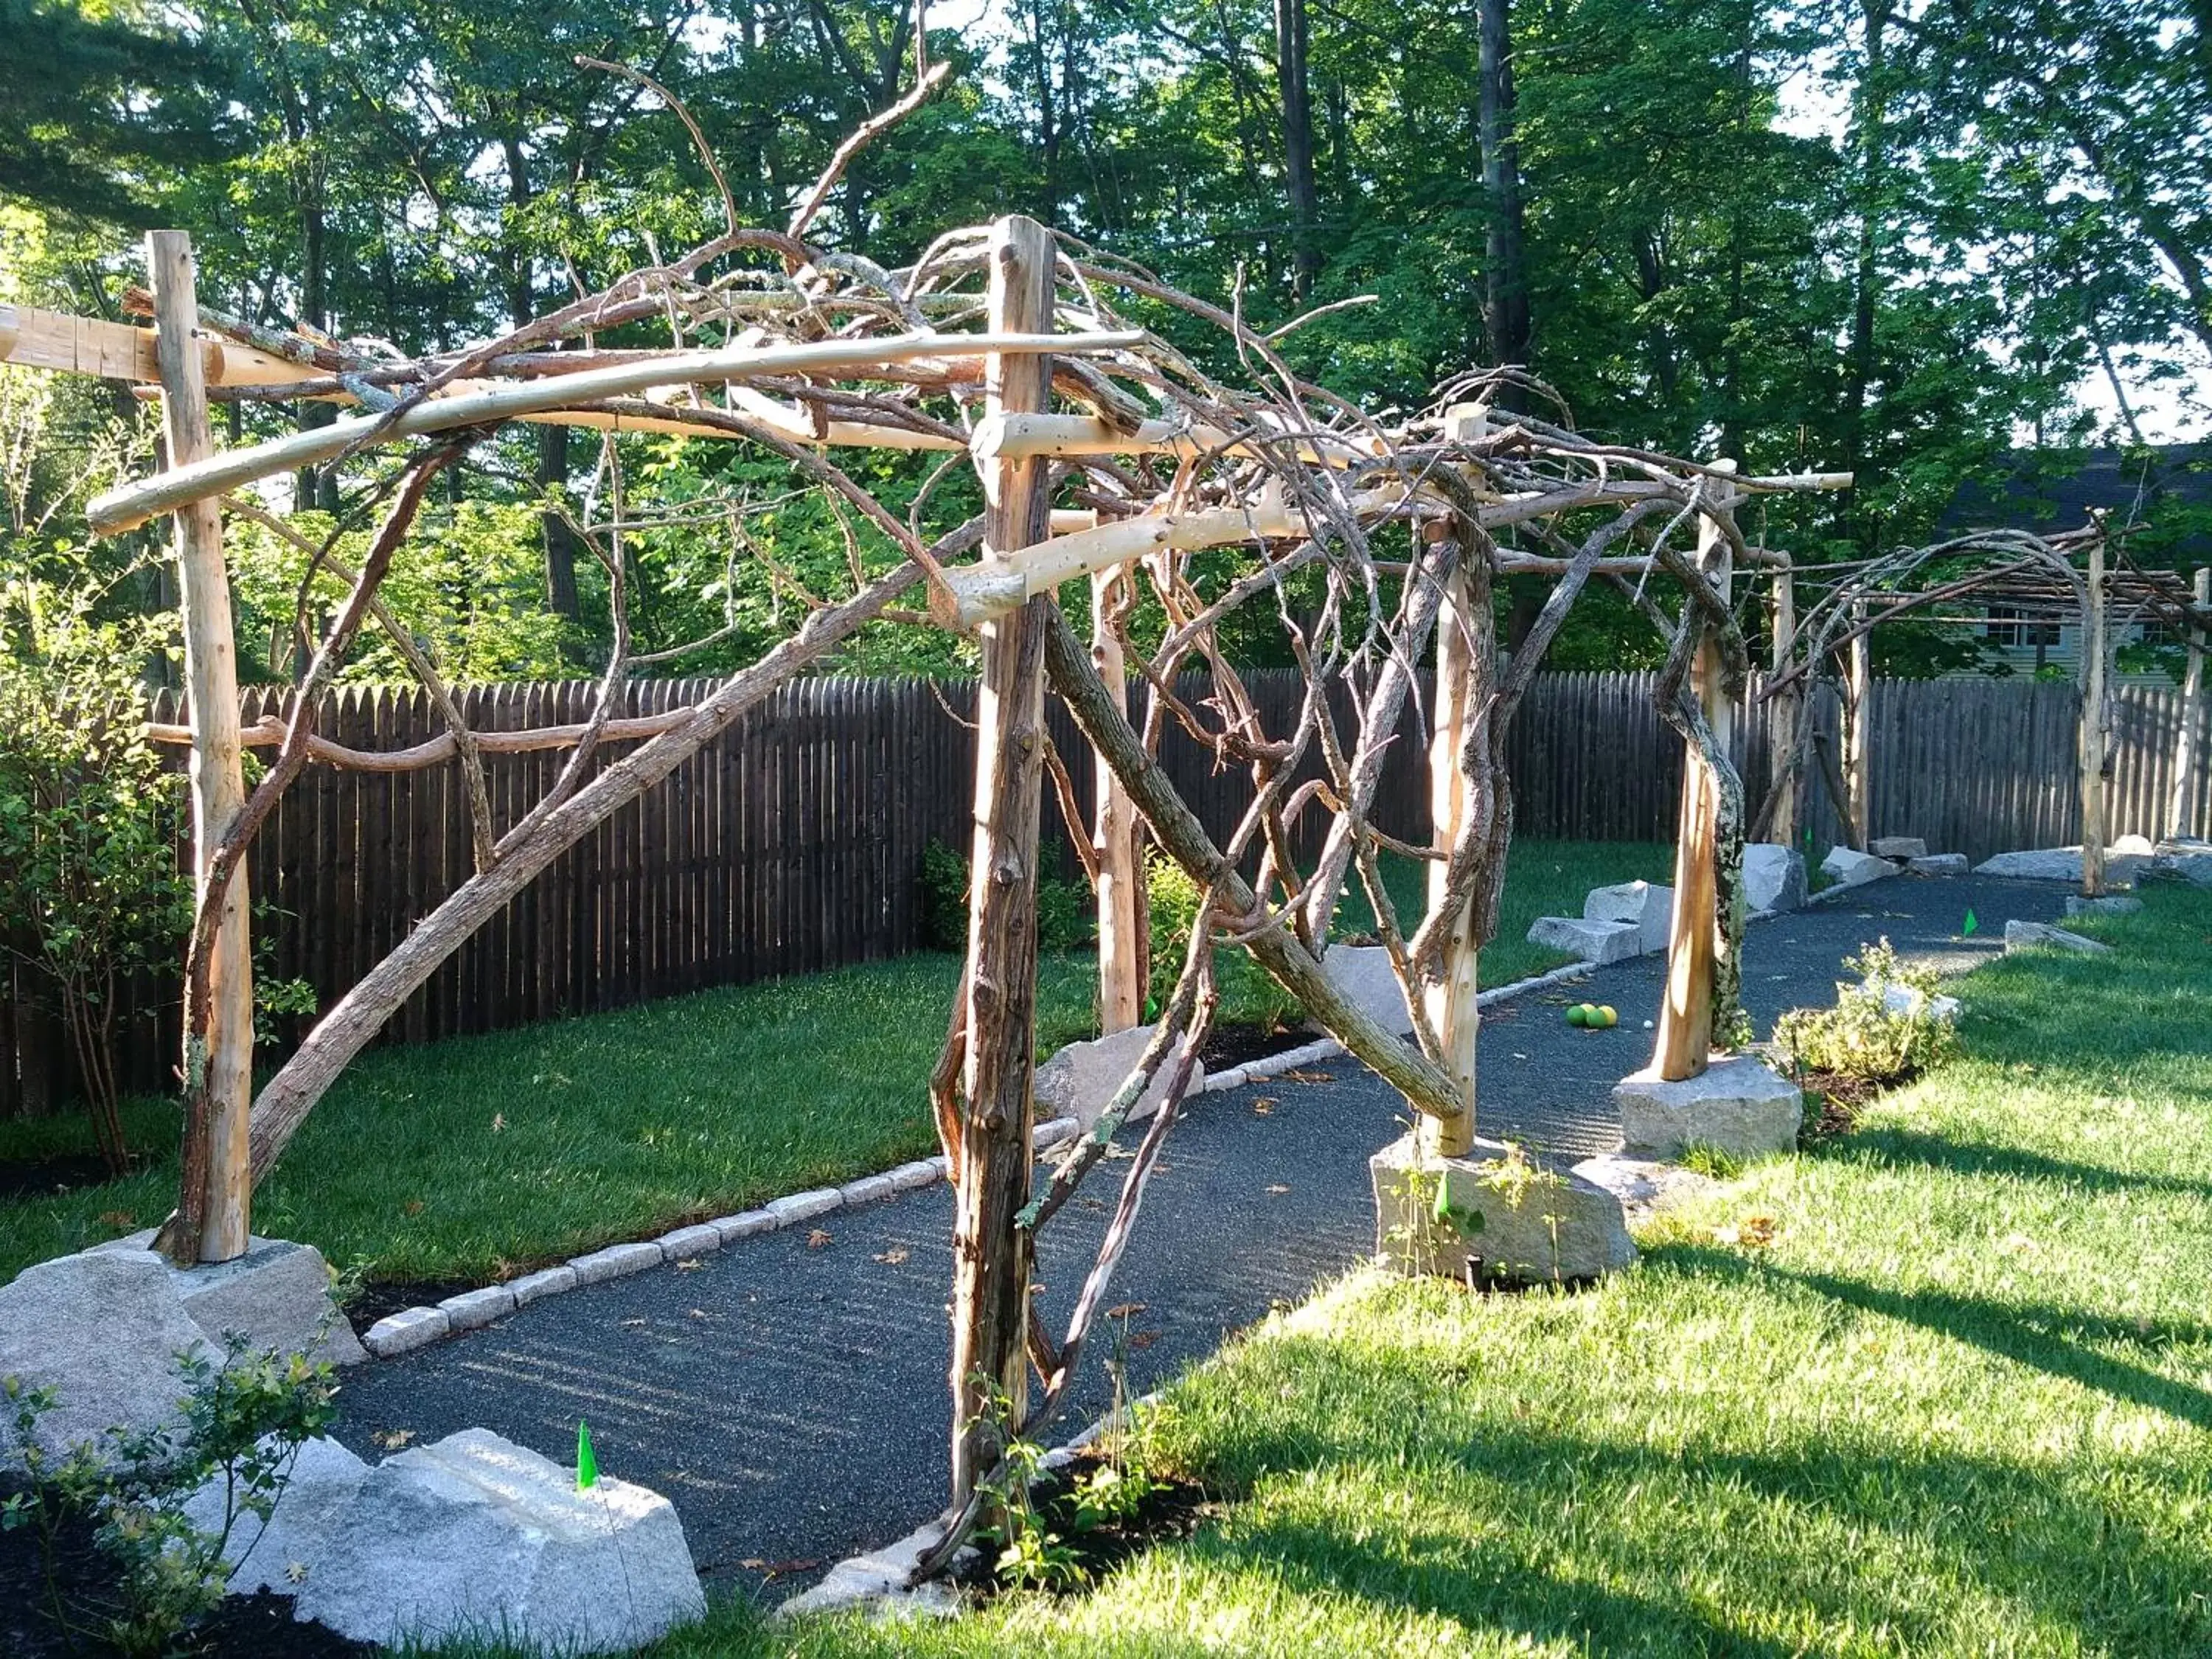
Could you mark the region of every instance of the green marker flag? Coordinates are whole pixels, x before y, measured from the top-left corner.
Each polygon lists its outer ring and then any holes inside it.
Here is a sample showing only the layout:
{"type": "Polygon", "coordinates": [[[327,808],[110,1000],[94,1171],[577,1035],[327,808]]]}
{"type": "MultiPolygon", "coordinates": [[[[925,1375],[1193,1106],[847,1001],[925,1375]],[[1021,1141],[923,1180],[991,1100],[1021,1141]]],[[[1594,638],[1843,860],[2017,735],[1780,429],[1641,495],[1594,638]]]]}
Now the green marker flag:
{"type": "Polygon", "coordinates": [[[586,1421],[580,1419],[577,1442],[576,1470],[576,1487],[580,1492],[591,1490],[597,1483],[598,1473],[593,1449],[586,1421]]]}
{"type": "Polygon", "coordinates": [[[1962,937],[1972,935],[1978,930],[1978,921],[1974,911],[1970,907],[1966,912],[1962,926],[1961,933],[1962,937]]]}

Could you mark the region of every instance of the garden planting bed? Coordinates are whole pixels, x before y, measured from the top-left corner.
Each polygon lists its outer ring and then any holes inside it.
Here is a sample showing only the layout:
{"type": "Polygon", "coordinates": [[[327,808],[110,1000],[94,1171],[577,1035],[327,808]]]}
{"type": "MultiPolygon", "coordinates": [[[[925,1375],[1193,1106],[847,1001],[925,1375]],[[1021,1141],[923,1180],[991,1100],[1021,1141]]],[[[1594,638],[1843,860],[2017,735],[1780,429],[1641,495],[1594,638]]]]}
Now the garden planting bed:
{"type": "MultiPolygon", "coordinates": [[[[126,1650],[110,1639],[102,1626],[112,1615],[112,1568],[95,1546],[89,1522],[64,1519],[53,1537],[50,1572],[46,1546],[34,1525],[0,1530],[0,1652],[15,1659],[119,1659],[126,1650]],[[58,1595],[70,1627],[58,1626],[52,1609],[58,1595]]],[[[360,1659],[378,1650],[369,1644],[350,1641],[319,1624],[295,1622],[291,1599],[265,1590],[252,1595],[230,1595],[191,1632],[188,1651],[208,1659],[360,1659]]],[[[0,1505],[24,1492],[21,1480],[0,1479],[0,1505]]]]}
{"type": "MultiPolygon", "coordinates": [[[[1075,1593],[1097,1583],[1119,1566],[1148,1549],[1190,1538],[1206,1522],[1218,1519],[1228,1511],[1200,1482],[1142,1473],[1148,1489],[1124,1512],[1086,1524],[1078,1517],[1078,1495],[1083,1485],[1108,1470],[1119,1476],[1125,1472],[1095,1449],[1086,1449],[1058,1468],[1042,1474],[1030,1489],[1030,1501],[1037,1522],[1053,1539],[1051,1559],[1057,1575],[1030,1588],[1075,1593]]],[[[995,1571],[995,1546],[988,1543],[971,1556],[963,1557],[951,1576],[974,1605],[982,1605],[1024,1588],[995,1571]]]]}

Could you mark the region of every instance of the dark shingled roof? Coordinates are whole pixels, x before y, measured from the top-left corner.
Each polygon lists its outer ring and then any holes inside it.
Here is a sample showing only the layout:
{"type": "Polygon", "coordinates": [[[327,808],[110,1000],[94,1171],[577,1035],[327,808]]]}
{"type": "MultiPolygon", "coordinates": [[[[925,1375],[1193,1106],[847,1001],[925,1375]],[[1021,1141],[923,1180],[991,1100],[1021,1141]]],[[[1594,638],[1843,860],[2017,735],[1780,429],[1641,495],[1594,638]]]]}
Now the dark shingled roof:
{"type": "MultiPolygon", "coordinates": [[[[2212,442],[2125,452],[2113,449],[2012,451],[1999,462],[2002,476],[1995,481],[1970,480],[1962,484],[1939,522],[1939,534],[1954,534],[1973,528],[2004,528],[2045,532],[2081,526],[2092,509],[2106,510],[2119,519],[2153,517],[2160,504],[2175,503],[2212,509],[2212,442]]],[[[2158,564],[2171,557],[2185,568],[2212,560],[2212,532],[2198,531],[2170,542],[2160,538],[2158,564]]]]}

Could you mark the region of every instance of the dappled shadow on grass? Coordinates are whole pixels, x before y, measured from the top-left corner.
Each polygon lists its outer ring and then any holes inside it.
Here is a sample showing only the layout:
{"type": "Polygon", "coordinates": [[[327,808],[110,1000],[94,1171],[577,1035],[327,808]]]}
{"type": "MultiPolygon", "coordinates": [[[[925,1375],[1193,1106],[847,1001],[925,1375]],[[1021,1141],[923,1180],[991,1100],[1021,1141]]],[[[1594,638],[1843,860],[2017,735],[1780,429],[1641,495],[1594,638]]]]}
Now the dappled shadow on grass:
{"type": "Polygon", "coordinates": [[[1591,1650],[1744,1656],[1744,1659],[1779,1659],[1804,1651],[1738,1629],[1680,1595],[1639,1595],[1586,1577],[1549,1572],[1526,1551],[1498,1547],[1489,1559],[1474,1559],[1468,1534],[1430,1528],[1379,1528],[1364,1516],[1346,1516],[1341,1524],[1321,1525],[1278,1519],[1200,1533],[1188,1547],[1192,1556],[1224,1572],[1265,1577],[1300,1595],[1350,1597],[1391,1615],[1407,1610],[1547,1649],[1551,1644],[1589,1644],[1591,1650]]]}
{"type": "Polygon", "coordinates": [[[1902,1291],[1836,1276],[1765,1267],[1762,1272],[1867,1312],[1905,1322],[2112,1397],[2168,1413],[2202,1429],[2212,1430],[2212,1394],[2098,1350],[2096,1345],[2118,1343],[2154,1347],[2212,1346],[2212,1326],[2192,1321],[2115,1320],[2048,1304],[2019,1305],[1933,1289],[1902,1291]]]}
{"type": "MultiPolygon", "coordinates": [[[[1681,1450],[1599,1439],[1521,1423],[1426,1425],[1389,1410],[1341,1433],[1281,1437],[1249,1422],[1236,1441],[1234,1463],[1258,1474],[1231,1525],[1203,1533],[1188,1548],[1225,1569],[1272,1576],[1304,1592],[1356,1597],[1380,1608],[1412,1607],[1478,1629],[1606,1652],[1784,1654],[1806,1650],[1765,1632],[1888,1630],[1906,1651],[1947,1650],[2057,1626],[2115,1652],[2212,1652],[2212,1617],[2202,1557],[2181,1538],[2154,1534],[2113,1491],[2124,1460],[2073,1476],[2063,1468],[1808,1434],[1802,1442],[1739,1449],[1722,1441],[1681,1450]],[[1407,1516],[1401,1504],[1340,1498],[1321,1517],[1298,1483],[1308,1474],[1327,1482],[1349,1470],[1372,1470],[1379,1490],[1417,1492],[1419,1505],[1465,1505],[1463,1529],[1407,1516]],[[1972,1614],[1972,1640],[1952,1627],[1960,1584],[1990,1597],[1995,1611],[1972,1614]]],[[[1311,1398],[1400,1400],[1411,1354],[1296,1337],[1285,1366],[1311,1398]]],[[[2114,1392],[2205,1421],[2195,1392],[2023,1329],[1988,1341],[2114,1392]]],[[[1781,1274],[1824,1295],[1861,1288],[1781,1274]]],[[[2153,1483],[2172,1477],[2167,1465],[2145,1462],[2139,1472],[2153,1483]]],[[[1480,1369],[1445,1390],[1485,1386],[1480,1369]]]]}
{"type": "Polygon", "coordinates": [[[1864,1164],[1923,1166],[1972,1176],[1991,1176],[2039,1182],[2105,1193],[2157,1192],[2212,1200],[2212,1181],[2153,1172],[2128,1171],[2061,1158],[2013,1146],[1958,1140],[1917,1130],[1886,1127],[1861,1127],[1847,1140],[1836,1144],[1829,1156],[1864,1164]]]}
{"type": "Polygon", "coordinates": [[[2203,1429],[2212,1430],[2212,1394],[2097,1349],[2101,1345],[2122,1345],[2143,1350],[2212,1346],[2212,1323],[2193,1320],[2114,1318],[2053,1303],[2021,1304],[1930,1288],[1905,1291],[1838,1275],[1784,1267],[1765,1259],[1707,1246],[1676,1243],[1656,1254],[1702,1277],[1801,1288],[1840,1305],[1899,1321],[2118,1399],[2159,1410],[2203,1429]]]}

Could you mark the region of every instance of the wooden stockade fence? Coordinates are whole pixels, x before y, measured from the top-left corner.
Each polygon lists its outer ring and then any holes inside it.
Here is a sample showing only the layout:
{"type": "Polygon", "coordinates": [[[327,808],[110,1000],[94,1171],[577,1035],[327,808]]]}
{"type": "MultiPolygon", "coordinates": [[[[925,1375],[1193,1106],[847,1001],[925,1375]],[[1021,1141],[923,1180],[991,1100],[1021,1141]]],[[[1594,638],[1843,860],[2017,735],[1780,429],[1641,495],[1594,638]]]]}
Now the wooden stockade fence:
{"type": "MultiPolygon", "coordinates": [[[[2080,700],[2070,683],[1965,678],[1873,681],[1869,717],[1870,835],[1921,836],[1933,851],[1961,852],[1976,862],[2001,851],[2073,843],[2079,837],[2080,803],[2075,763],[2080,700]]],[[[1665,729],[1651,704],[1650,674],[1561,672],[1539,676],[1517,718],[1510,744],[1518,835],[1542,838],[1670,841],[1674,834],[1683,745],[1665,729]]],[[[2123,682],[2112,690],[2112,737],[2107,814],[2110,835],[2163,836],[2170,806],[2182,699],[2173,687],[2123,682]]],[[[1770,778],[1769,708],[1756,703],[1736,720],[1734,749],[1754,811],[1770,778]]],[[[1825,785],[1810,775],[1799,784],[1800,827],[1811,829],[1817,856],[1844,839],[1841,819],[1825,785]]],[[[1838,701],[1829,693],[1815,702],[1814,720],[1839,757],[1838,701]]],[[[2199,783],[2192,833],[2212,836],[2212,790],[2199,783]]]]}
{"type": "MultiPolygon", "coordinates": [[[[908,952],[924,944],[920,866],[933,840],[967,851],[972,789],[974,686],[914,680],[825,678],[789,684],[633,808],[617,813],[481,931],[406,1004],[386,1040],[413,1043],[908,952]]],[[[250,857],[264,972],[310,981],[327,1007],[470,873],[470,842],[459,769],[451,764],[389,775],[311,767],[281,801],[250,857]]],[[[1978,860],[2005,848],[2063,843],[2076,836],[2075,694],[2068,684],[1960,679],[1875,683],[1870,730],[1873,834],[1910,834],[1978,860]]],[[[1682,746],[1652,711],[1650,674],[1559,672],[1540,676],[1518,715],[1510,752],[1520,836],[1665,842],[1674,836],[1682,746]]],[[[2115,692],[2112,833],[2161,834],[2171,789],[2180,697],[2170,688],[2126,684],[2115,692]]],[[[74,1094],[66,1041],[19,967],[0,1012],[0,1116],[44,1111],[74,1094]]],[[[442,728],[423,691],[346,690],[329,698],[319,729],[345,746],[386,750],[429,739],[442,728]]],[[[170,1089],[179,1041],[173,983],[134,984],[121,1011],[119,1075],[133,1091],[170,1089]]],[[[592,688],[575,683],[483,686],[458,694],[472,728],[507,731],[585,719],[592,688]]],[[[1220,768],[1170,722],[1163,763],[1212,834],[1226,835],[1250,799],[1245,768],[1220,768]]],[[[1418,841],[1427,836],[1426,753],[1411,712],[1379,793],[1376,818],[1391,833],[1418,841]]],[[[493,809],[502,830],[550,784],[568,750],[485,756],[493,809]]],[[[1269,730],[1290,726],[1301,682],[1285,670],[1246,677],[1269,730]]],[[[1055,702],[1049,721],[1085,814],[1093,806],[1089,748],[1055,702]]],[[[1757,708],[1736,724],[1738,756],[1755,803],[1767,779],[1767,719],[1757,708]]],[[[651,714],[696,700],[707,682],[664,680],[631,686],[623,714],[651,714]]],[[[1818,850],[1840,839],[1837,812],[1815,778],[1799,794],[1818,850]]],[[[1060,847],[1061,878],[1080,878],[1049,789],[1044,834],[1060,847]]],[[[282,711],[283,690],[257,688],[245,696],[246,720],[282,711]]],[[[2196,803],[2196,832],[2212,833],[2212,788],[2196,803]]],[[[1301,827],[1300,854],[1313,855],[1321,820],[1313,813],[1301,827]]],[[[163,693],[155,719],[181,720],[174,698],[163,693]]],[[[1814,717],[1833,733],[1832,699],[1814,717]]]]}
{"type": "MultiPolygon", "coordinates": [[[[634,806],[615,814],[470,939],[404,1006],[386,1040],[416,1043],[912,951],[925,943],[920,870],[933,840],[968,853],[974,775],[973,684],[821,677],[787,684],[634,806]]],[[[471,854],[461,773],[452,763],[390,775],[312,765],[282,798],[248,857],[262,976],[308,981],[327,1008],[471,872],[471,854]]],[[[35,981],[18,969],[0,1019],[0,1117],[43,1110],[74,1092],[60,1023],[27,995],[35,981]]],[[[428,740],[443,728],[426,691],[350,688],[328,697],[318,721],[319,734],[349,748],[388,751],[428,740]]],[[[120,1015],[119,1077],[132,1091],[170,1089],[179,1042],[175,985],[147,981],[131,987],[120,1015]]],[[[595,688],[567,683],[482,686],[455,693],[472,730],[516,730],[586,720],[595,688]]],[[[1172,724],[1163,744],[1164,763],[1212,832],[1224,836],[1250,801],[1250,780],[1241,764],[1221,769],[1172,724]]],[[[568,750],[483,755],[494,817],[502,831],[551,785],[568,750]]],[[[1377,817],[1395,832],[1425,833],[1425,775],[1416,743],[1394,764],[1377,817]]],[[[1091,750],[1055,700],[1049,723],[1085,815],[1094,806],[1091,750]]],[[[698,701],[713,682],[659,680],[630,685],[619,714],[646,716],[698,701]]],[[[1271,730],[1291,724],[1301,684],[1288,672],[1251,675],[1248,683],[1271,730]]],[[[1066,880],[1082,876],[1049,789],[1043,830],[1066,880]]],[[[285,708],[283,688],[253,688],[243,698],[246,724],[285,708]]],[[[163,692],[152,712],[156,722],[181,721],[178,701],[163,692]]],[[[607,744],[600,765],[638,745],[607,744]]]]}

